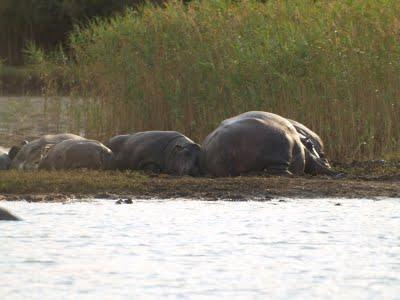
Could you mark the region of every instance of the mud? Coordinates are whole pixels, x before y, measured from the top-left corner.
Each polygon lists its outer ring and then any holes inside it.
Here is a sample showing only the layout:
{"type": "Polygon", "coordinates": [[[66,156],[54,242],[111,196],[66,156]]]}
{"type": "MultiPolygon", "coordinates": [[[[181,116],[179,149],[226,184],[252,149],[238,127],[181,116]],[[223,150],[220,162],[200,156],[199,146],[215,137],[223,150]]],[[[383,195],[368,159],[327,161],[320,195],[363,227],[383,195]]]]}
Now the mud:
{"type": "Polygon", "coordinates": [[[88,192],[76,193],[62,192],[10,194],[0,194],[0,200],[25,200],[29,202],[65,202],[92,198],[101,199],[120,200],[121,203],[126,203],[133,198],[151,199],[156,198],[163,199],[180,198],[214,200],[224,200],[241,201],[252,200],[267,201],[274,198],[322,198],[326,197],[351,198],[368,198],[391,197],[400,198],[400,180],[399,176],[371,179],[348,178],[344,179],[334,179],[322,177],[315,178],[297,177],[248,177],[222,178],[215,179],[209,178],[181,178],[165,177],[160,178],[154,177],[138,185],[133,189],[108,192],[92,193],[88,192]]]}

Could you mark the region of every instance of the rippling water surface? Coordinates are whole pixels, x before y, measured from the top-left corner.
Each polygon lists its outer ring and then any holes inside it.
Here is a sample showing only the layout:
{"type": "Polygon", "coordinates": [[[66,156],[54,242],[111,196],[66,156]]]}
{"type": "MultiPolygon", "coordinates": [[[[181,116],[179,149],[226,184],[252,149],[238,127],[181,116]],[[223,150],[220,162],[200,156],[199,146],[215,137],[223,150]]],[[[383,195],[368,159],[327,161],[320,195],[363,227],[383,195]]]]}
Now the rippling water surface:
{"type": "Polygon", "coordinates": [[[178,200],[136,201],[130,205],[119,205],[106,200],[65,204],[37,204],[21,202],[0,202],[1,206],[24,218],[24,222],[0,222],[0,299],[91,299],[173,298],[308,299],[312,298],[335,299],[400,299],[400,199],[370,200],[345,200],[315,199],[260,202],[211,202],[178,200]]]}

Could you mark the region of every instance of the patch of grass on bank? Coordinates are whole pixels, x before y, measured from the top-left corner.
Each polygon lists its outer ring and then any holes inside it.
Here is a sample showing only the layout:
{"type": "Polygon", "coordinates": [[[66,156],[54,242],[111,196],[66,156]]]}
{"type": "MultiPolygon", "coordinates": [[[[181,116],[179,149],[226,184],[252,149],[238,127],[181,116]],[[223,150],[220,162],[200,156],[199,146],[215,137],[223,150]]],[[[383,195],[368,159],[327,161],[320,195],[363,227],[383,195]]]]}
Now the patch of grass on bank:
{"type": "Polygon", "coordinates": [[[111,172],[89,171],[66,171],[60,172],[38,171],[19,171],[11,170],[9,171],[0,171],[0,193],[14,193],[18,194],[25,193],[82,193],[87,194],[103,192],[128,192],[139,187],[144,188],[149,177],[142,174],[134,172],[111,172]]]}
{"type": "Polygon", "coordinates": [[[351,163],[345,164],[337,164],[333,167],[338,171],[346,174],[351,177],[366,178],[378,178],[382,179],[387,178],[396,178],[400,179],[400,159],[396,160],[381,160],[365,161],[361,162],[355,161],[351,163]]]}
{"type": "MultiPolygon", "coordinates": [[[[102,139],[120,133],[157,129],[180,131],[199,142],[225,118],[250,110],[263,110],[277,113],[304,123],[320,134],[326,144],[329,157],[336,161],[368,160],[384,157],[387,153],[400,152],[400,44],[398,38],[400,27],[400,0],[357,0],[351,1],[277,0],[261,2],[255,1],[204,0],[185,5],[180,2],[170,2],[163,8],[148,5],[139,11],[127,11],[124,15],[109,19],[98,19],[86,27],[78,27],[69,37],[70,57],[61,52],[48,54],[36,49],[30,50],[50,94],[55,94],[66,84],[70,87],[72,99],[67,111],[53,110],[69,116],[69,129],[78,133],[82,128],[90,138],[102,139]]],[[[53,105],[59,105],[59,100],[55,98],[53,105]]]]}
{"type": "Polygon", "coordinates": [[[324,176],[292,176],[284,177],[250,174],[246,176],[220,178],[198,177],[179,177],[162,174],[158,175],[151,175],[140,172],[98,171],[79,170],[71,171],[0,171],[0,194],[31,195],[40,194],[87,195],[92,196],[97,194],[108,193],[119,195],[131,195],[141,197],[149,197],[172,198],[180,197],[197,198],[225,198],[246,197],[264,195],[288,195],[297,196],[301,194],[308,197],[319,195],[325,195],[325,186],[330,185],[330,195],[337,195],[341,194],[352,197],[363,190],[358,191],[353,190],[359,186],[355,182],[366,181],[362,185],[364,189],[369,187],[368,181],[375,181],[374,185],[381,183],[389,187],[389,191],[393,191],[400,195],[399,183],[400,177],[400,161],[372,161],[349,164],[335,165],[336,170],[346,173],[347,177],[337,180],[324,176]],[[342,192],[341,186],[349,187],[342,192]]]}

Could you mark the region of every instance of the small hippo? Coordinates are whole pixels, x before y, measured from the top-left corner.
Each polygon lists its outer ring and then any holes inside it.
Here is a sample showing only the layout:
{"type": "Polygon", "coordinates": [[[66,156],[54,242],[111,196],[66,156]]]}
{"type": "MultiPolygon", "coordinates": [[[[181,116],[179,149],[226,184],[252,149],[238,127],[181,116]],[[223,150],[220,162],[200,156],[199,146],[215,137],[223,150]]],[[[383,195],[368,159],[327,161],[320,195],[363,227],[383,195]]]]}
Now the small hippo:
{"type": "Polygon", "coordinates": [[[77,135],[65,133],[67,134],[45,135],[33,141],[24,144],[18,151],[18,147],[11,148],[9,155],[12,160],[10,168],[12,169],[27,170],[37,169],[46,149],[45,148],[49,149],[49,145],[54,145],[65,140],[73,139],[76,140],[84,140],[84,138],[77,135]]]}
{"type": "Polygon", "coordinates": [[[56,170],[62,170],[83,168],[90,169],[112,169],[114,164],[114,156],[111,150],[98,141],[82,139],[69,139],[48,147],[48,151],[41,160],[39,164],[39,169],[56,170]]]}
{"type": "Polygon", "coordinates": [[[118,169],[147,170],[164,173],[179,175],[190,175],[195,176],[199,174],[198,159],[200,151],[200,146],[179,132],[171,131],[147,131],[134,134],[126,138],[118,153],[115,153],[116,157],[116,165],[118,169]]]}

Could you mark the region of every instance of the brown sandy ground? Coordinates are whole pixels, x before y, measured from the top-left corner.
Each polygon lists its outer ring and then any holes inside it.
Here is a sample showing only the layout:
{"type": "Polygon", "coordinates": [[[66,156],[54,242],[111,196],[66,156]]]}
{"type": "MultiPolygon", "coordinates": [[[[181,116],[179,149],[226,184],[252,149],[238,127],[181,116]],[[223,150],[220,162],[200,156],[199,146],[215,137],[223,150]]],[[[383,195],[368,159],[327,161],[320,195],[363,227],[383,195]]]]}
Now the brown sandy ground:
{"type": "Polygon", "coordinates": [[[0,171],[0,200],[25,200],[34,202],[67,201],[74,199],[97,198],[118,199],[143,198],[182,198],[212,200],[222,199],[239,201],[250,200],[268,200],[272,198],[286,197],[293,198],[309,198],[332,197],[359,198],[395,197],[400,198],[400,161],[391,162],[373,161],[372,162],[354,163],[347,165],[336,165],[336,169],[347,173],[345,177],[337,179],[325,176],[284,177],[270,176],[260,174],[230,178],[199,178],[149,174],[140,172],[94,171],[81,170],[77,171],[50,172],[46,171],[0,171]]]}

